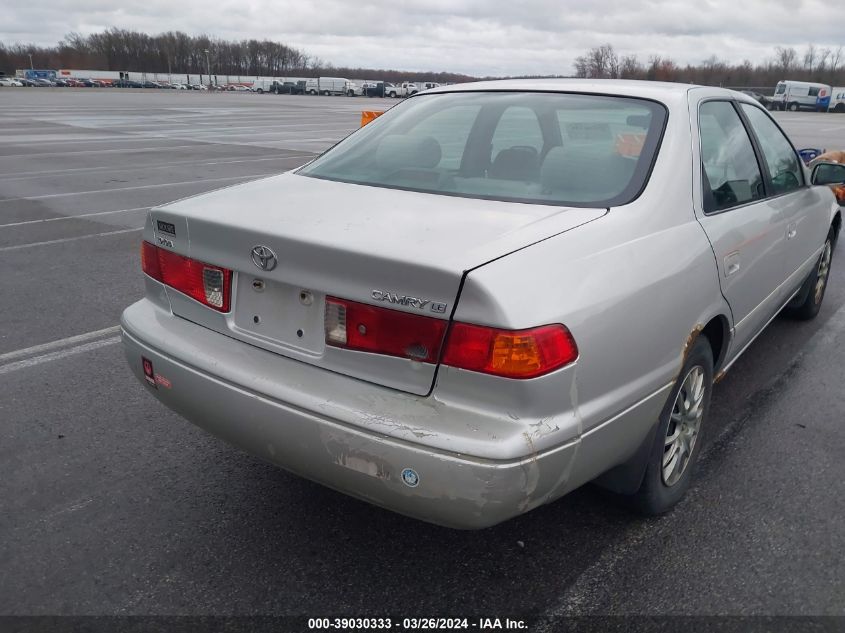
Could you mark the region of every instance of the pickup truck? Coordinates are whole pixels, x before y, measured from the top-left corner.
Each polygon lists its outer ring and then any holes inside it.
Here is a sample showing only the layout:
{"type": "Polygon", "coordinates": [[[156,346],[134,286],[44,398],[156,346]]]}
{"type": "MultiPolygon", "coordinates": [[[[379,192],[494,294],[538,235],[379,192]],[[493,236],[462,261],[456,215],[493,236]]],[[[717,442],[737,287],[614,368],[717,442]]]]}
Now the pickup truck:
{"type": "Polygon", "coordinates": [[[397,85],[385,82],[384,87],[384,94],[386,97],[395,98],[407,97],[419,92],[419,88],[417,84],[413,82],[403,82],[397,85]]]}

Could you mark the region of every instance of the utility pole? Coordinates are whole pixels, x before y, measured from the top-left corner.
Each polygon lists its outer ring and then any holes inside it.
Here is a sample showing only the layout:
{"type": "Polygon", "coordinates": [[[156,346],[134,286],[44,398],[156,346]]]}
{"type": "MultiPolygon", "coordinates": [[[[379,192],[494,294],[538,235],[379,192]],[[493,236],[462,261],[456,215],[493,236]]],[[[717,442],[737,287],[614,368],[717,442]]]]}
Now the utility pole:
{"type": "Polygon", "coordinates": [[[34,70],[33,60],[32,57],[32,53],[28,54],[30,62],[30,69],[33,70],[34,70]]]}
{"type": "Polygon", "coordinates": [[[211,87],[211,79],[210,66],[209,51],[210,50],[206,49],[204,50],[205,54],[207,63],[207,70],[209,87],[211,87]]]}

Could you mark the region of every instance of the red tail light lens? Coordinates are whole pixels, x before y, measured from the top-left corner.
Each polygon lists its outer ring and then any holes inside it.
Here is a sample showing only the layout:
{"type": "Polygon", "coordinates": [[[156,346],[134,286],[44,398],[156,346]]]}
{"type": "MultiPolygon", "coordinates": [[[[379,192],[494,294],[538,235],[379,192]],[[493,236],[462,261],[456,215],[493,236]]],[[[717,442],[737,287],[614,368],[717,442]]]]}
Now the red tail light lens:
{"type": "Polygon", "coordinates": [[[187,295],[205,305],[220,312],[228,312],[230,308],[231,286],[231,270],[194,260],[158,247],[148,242],[143,242],[141,250],[142,270],[149,276],[187,295]]]}
{"type": "MultiPolygon", "coordinates": [[[[575,361],[578,356],[577,346],[569,330],[559,323],[523,330],[506,330],[462,323],[453,323],[441,363],[453,367],[515,379],[534,378],[554,371],[575,361]]],[[[438,361],[448,323],[446,320],[411,314],[327,296],[325,318],[326,345],[348,349],[400,357],[431,363],[438,361]]]]}
{"type": "Polygon", "coordinates": [[[515,379],[525,379],[537,377],[551,372],[573,362],[578,356],[577,346],[569,330],[561,324],[548,325],[525,330],[505,330],[456,322],[451,330],[442,362],[448,366],[515,379]]]}
{"type": "Polygon", "coordinates": [[[141,247],[141,262],[143,272],[158,281],[162,282],[161,272],[158,259],[158,248],[149,242],[143,241],[141,247]]]}
{"type": "Polygon", "coordinates": [[[326,343],[332,346],[405,358],[430,363],[437,363],[448,322],[446,320],[410,314],[398,311],[335,298],[327,296],[325,324],[326,343]]]}

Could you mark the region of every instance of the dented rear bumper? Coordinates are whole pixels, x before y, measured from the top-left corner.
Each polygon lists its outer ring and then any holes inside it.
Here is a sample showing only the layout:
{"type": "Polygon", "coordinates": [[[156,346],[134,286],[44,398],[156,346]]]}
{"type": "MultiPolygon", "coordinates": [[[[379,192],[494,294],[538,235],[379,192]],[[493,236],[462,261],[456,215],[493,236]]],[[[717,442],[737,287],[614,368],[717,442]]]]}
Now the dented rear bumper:
{"type": "Polygon", "coordinates": [[[472,529],[493,525],[556,498],[564,492],[578,444],[578,437],[547,450],[529,453],[516,459],[494,459],[470,455],[456,437],[453,450],[443,450],[444,439],[426,431],[425,415],[438,419],[430,428],[441,426],[446,416],[455,429],[476,428],[485,423],[478,412],[446,408],[431,397],[413,396],[320,369],[247,345],[176,316],[144,299],[123,312],[122,329],[125,352],[132,371],[160,401],[201,428],[287,470],[347,494],[403,514],[448,527],[472,529]],[[144,376],[142,357],[151,361],[155,377],[150,381],[144,376]]]}

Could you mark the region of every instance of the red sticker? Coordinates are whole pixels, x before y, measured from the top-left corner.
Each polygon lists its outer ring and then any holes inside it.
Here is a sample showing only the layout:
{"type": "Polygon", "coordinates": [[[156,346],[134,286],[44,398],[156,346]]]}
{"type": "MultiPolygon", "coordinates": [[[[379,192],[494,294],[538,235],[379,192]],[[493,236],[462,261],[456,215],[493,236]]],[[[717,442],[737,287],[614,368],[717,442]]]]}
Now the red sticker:
{"type": "Polygon", "coordinates": [[[149,359],[142,357],[142,366],[145,379],[151,386],[156,387],[156,382],[152,363],[149,359]]]}

